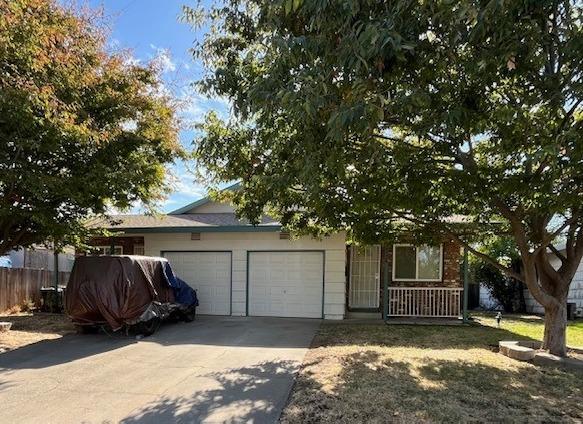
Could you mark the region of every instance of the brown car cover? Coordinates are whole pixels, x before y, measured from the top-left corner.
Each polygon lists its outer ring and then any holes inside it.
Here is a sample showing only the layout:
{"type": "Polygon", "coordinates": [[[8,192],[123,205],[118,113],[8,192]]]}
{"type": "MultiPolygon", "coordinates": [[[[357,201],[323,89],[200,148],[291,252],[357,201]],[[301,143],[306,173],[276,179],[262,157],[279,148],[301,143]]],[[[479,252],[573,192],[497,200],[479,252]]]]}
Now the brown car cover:
{"type": "Polygon", "coordinates": [[[174,301],[174,294],[164,274],[166,259],[136,256],[86,256],[76,258],[66,290],[65,311],[76,324],[89,325],[109,324],[113,330],[117,330],[125,324],[131,325],[162,313],[161,305],[174,301]]]}

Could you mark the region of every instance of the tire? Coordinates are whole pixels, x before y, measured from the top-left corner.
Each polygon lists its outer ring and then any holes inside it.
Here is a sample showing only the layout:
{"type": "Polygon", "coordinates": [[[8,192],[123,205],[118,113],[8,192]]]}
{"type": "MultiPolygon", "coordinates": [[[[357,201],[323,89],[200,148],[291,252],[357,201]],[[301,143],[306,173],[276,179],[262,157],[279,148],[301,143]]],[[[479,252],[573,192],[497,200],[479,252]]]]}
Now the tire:
{"type": "Polygon", "coordinates": [[[153,318],[145,322],[139,323],[137,326],[137,332],[141,334],[146,337],[151,335],[155,333],[158,329],[161,323],[160,319],[158,318],[153,318]]]}
{"type": "Polygon", "coordinates": [[[169,316],[165,321],[171,323],[177,323],[182,320],[182,318],[183,314],[180,311],[176,310],[177,311],[172,311],[169,316]]]}
{"type": "Polygon", "coordinates": [[[194,306],[190,307],[183,313],[183,321],[186,322],[192,322],[195,320],[196,314],[196,307],[194,306]]]}
{"type": "Polygon", "coordinates": [[[77,334],[97,334],[99,330],[99,326],[89,325],[82,325],[76,324],[75,326],[77,334]]]}

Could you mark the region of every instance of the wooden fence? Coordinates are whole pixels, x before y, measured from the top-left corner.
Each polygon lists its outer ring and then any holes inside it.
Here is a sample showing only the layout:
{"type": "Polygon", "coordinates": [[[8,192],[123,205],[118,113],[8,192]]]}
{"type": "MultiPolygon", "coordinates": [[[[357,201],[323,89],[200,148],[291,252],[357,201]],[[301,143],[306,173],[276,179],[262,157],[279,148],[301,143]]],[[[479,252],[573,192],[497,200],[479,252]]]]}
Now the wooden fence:
{"type": "MultiPolygon", "coordinates": [[[[30,300],[40,307],[41,296],[40,291],[41,287],[50,287],[54,285],[54,272],[42,269],[20,268],[0,268],[0,312],[3,312],[16,305],[20,305],[25,301],[30,300]]],[[[59,272],[59,285],[66,285],[69,278],[69,272],[59,272]]]]}

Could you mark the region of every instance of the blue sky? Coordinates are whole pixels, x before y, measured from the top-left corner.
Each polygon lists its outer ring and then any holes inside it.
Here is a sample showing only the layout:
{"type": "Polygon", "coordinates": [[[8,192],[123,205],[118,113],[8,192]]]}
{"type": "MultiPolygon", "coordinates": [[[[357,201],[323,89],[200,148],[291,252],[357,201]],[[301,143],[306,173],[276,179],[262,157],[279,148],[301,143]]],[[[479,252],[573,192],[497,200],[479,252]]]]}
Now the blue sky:
{"type": "MultiPolygon", "coordinates": [[[[206,99],[192,88],[192,83],[203,75],[203,67],[194,61],[188,50],[196,39],[201,40],[204,31],[194,32],[189,26],[178,21],[184,4],[196,6],[196,0],[89,0],[88,4],[95,8],[102,8],[110,31],[109,45],[113,50],[122,49],[130,49],[135,59],[144,62],[159,60],[162,66],[165,85],[173,94],[185,102],[180,114],[186,124],[201,119],[208,110],[216,110],[223,116],[228,115],[228,104],[220,99],[206,99]]],[[[162,206],[162,211],[166,212],[176,209],[205,195],[206,191],[204,187],[195,183],[193,174],[187,169],[194,164],[177,163],[170,169],[174,176],[173,183],[174,191],[162,206]]],[[[181,133],[181,143],[188,149],[192,149],[193,132],[185,129],[181,133]]]]}

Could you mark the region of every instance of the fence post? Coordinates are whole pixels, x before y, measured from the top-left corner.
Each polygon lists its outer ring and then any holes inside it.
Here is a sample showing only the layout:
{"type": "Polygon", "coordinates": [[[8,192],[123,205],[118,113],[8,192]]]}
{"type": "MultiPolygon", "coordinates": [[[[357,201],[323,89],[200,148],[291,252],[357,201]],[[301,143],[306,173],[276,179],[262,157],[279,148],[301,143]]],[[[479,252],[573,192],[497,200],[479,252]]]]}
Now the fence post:
{"type": "Polygon", "coordinates": [[[387,322],[388,316],[388,297],[389,275],[389,270],[388,263],[385,262],[383,265],[383,320],[387,322]]]}
{"type": "Polygon", "coordinates": [[[53,256],[54,264],[53,280],[55,291],[56,296],[58,292],[59,276],[59,256],[58,252],[55,247],[53,256]]]}
{"type": "Polygon", "coordinates": [[[464,248],[464,265],[463,298],[463,322],[466,323],[468,322],[468,305],[469,275],[468,248],[464,248]]]}

